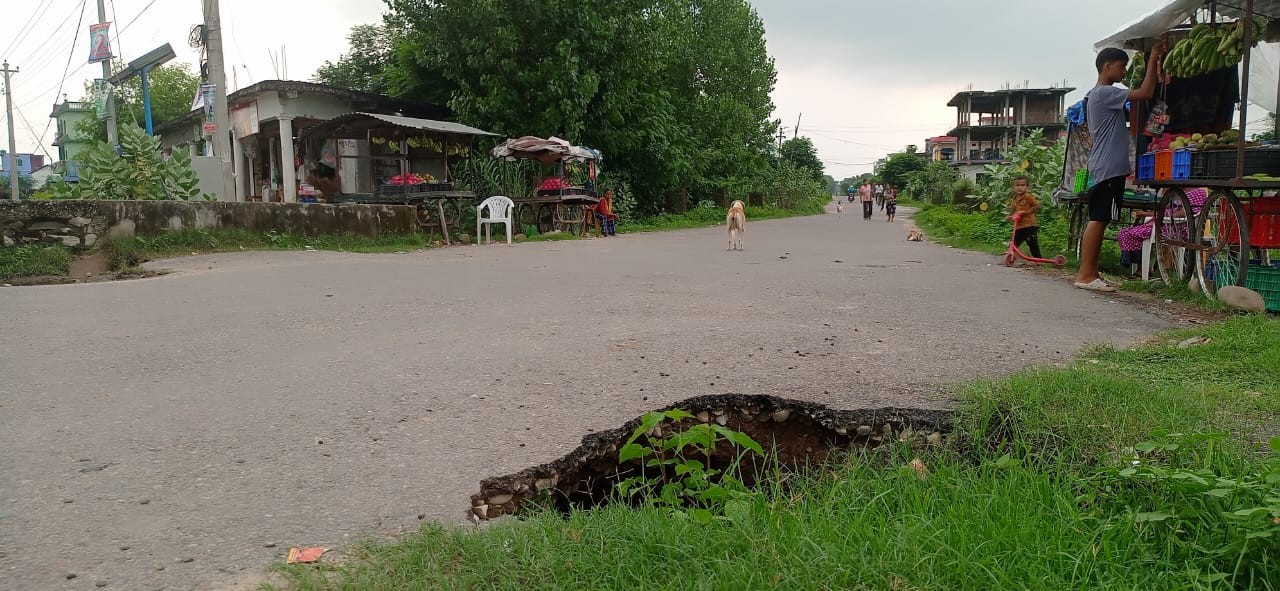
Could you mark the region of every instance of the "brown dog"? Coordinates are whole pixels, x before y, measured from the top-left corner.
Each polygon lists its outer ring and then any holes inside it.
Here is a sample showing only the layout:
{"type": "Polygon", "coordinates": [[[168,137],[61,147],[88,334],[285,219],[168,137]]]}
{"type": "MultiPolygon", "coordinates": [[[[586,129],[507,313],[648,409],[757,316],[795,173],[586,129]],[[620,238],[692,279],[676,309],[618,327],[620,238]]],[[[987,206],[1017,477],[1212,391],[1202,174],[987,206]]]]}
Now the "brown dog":
{"type": "Polygon", "coordinates": [[[907,236],[907,241],[923,241],[924,237],[922,232],[917,228],[913,228],[908,231],[907,236]]]}
{"type": "Polygon", "coordinates": [[[745,204],[740,200],[734,200],[729,208],[726,219],[726,224],[728,228],[729,238],[729,246],[728,250],[743,250],[743,236],[745,233],[746,218],[745,213],[745,204]]]}

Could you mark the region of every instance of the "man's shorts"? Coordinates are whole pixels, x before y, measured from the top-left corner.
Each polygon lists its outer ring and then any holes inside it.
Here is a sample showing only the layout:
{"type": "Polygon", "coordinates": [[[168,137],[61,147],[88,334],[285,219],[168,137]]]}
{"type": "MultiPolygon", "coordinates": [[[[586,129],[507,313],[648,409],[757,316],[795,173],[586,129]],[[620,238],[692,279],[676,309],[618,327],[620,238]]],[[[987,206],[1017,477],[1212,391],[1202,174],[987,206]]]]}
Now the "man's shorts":
{"type": "Polygon", "coordinates": [[[1106,179],[1094,185],[1088,192],[1089,220],[1106,223],[1118,219],[1120,214],[1120,207],[1124,196],[1125,186],[1125,176],[1106,179]]]}

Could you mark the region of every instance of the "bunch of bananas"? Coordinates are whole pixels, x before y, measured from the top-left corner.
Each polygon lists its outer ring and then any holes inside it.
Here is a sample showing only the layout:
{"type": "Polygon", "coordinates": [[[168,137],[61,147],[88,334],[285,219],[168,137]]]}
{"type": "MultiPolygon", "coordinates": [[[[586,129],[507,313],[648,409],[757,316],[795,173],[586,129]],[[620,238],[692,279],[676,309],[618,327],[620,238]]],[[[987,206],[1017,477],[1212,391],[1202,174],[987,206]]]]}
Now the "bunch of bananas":
{"type": "Polygon", "coordinates": [[[1140,51],[1135,53],[1130,62],[1126,78],[1125,85],[1129,88],[1139,88],[1142,84],[1146,75],[1146,66],[1144,53],[1140,51]]]}
{"type": "MultiPolygon", "coordinates": [[[[1234,65],[1243,58],[1244,19],[1230,25],[1213,25],[1202,23],[1195,25],[1187,36],[1174,47],[1165,58],[1163,68],[1166,73],[1175,78],[1189,78],[1234,65]]],[[[1266,18],[1255,18],[1253,37],[1256,45],[1267,25],[1266,18]]]]}

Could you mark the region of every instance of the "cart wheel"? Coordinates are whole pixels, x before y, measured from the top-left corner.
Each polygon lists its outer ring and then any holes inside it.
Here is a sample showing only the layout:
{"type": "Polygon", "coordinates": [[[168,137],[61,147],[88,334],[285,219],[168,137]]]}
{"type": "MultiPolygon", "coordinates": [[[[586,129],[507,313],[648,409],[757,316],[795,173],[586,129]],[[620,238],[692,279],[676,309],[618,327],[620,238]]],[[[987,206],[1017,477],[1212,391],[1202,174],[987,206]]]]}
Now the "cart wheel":
{"type": "Polygon", "coordinates": [[[1081,250],[1081,246],[1084,230],[1088,222],[1088,211],[1087,204],[1078,199],[1071,206],[1069,212],[1069,225],[1068,236],[1069,244],[1073,249],[1077,258],[1079,258],[1081,250]]]}
{"type": "Polygon", "coordinates": [[[1067,262],[1067,258],[1063,255],[1059,255],[1054,258],[1054,264],[1059,267],[1065,266],[1067,262]]]}
{"type": "Polygon", "coordinates": [[[1158,271],[1162,280],[1166,285],[1185,284],[1187,279],[1191,277],[1195,267],[1194,258],[1196,253],[1185,247],[1165,243],[1170,240],[1177,241],[1192,241],[1192,228],[1195,222],[1192,205],[1185,192],[1179,188],[1168,188],[1162,195],[1156,211],[1153,232],[1153,254],[1158,271]]]}
{"type": "Polygon", "coordinates": [[[519,232],[523,233],[526,227],[532,225],[536,225],[537,221],[534,209],[532,204],[522,203],[516,205],[516,211],[514,217],[519,225],[519,232]]]}
{"type": "Polygon", "coordinates": [[[1238,199],[1233,194],[1214,191],[1205,205],[1195,227],[1197,236],[1206,246],[1205,250],[1199,253],[1196,263],[1197,276],[1204,294],[1216,298],[1217,287],[1229,285],[1243,286],[1247,275],[1249,251],[1248,240],[1248,220],[1238,199]]]}
{"type": "Polygon", "coordinates": [[[555,225],[554,214],[555,208],[549,204],[537,204],[537,209],[534,214],[539,233],[546,233],[555,230],[555,225]]]}
{"type": "Polygon", "coordinates": [[[1011,252],[1006,252],[1004,255],[1004,264],[1010,267],[1014,266],[1016,260],[1016,256],[1011,252]]]}

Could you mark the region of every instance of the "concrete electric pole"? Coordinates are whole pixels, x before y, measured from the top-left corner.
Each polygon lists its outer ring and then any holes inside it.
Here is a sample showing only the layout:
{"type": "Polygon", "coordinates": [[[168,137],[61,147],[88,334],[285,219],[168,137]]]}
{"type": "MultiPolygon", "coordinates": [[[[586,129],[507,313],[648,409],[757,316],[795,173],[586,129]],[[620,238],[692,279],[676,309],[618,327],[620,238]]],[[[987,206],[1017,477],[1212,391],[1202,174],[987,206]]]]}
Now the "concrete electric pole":
{"type": "Polygon", "coordinates": [[[11,200],[18,200],[20,187],[19,182],[14,115],[13,111],[11,75],[18,73],[18,68],[10,69],[9,64],[6,60],[0,70],[3,74],[5,91],[9,140],[8,144],[7,169],[9,173],[9,179],[11,195],[11,200]]]}
{"type": "MultiPolygon", "coordinates": [[[[215,154],[221,161],[222,175],[222,199],[236,201],[235,183],[233,173],[229,114],[228,110],[226,80],[220,22],[219,0],[202,0],[204,20],[209,81],[214,87],[215,96],[214,109],[214,121],[216,129],[213,135],[215,154]]],[[[293,164],[289,162],[282,164],[287,167],[293,164]]]]}
{"type": "MultiPolygon", "coordinates": [[[[108,144],[114,148],[119,145],[114,98],[114,92],[108,94],[107,101],[108,114],[106,120],[107,138],[108,144]]],[[[112,59],[108,58],[101,63],[102,69],[102,79],[106,80],[112,77],[112,59]]],[[[105,0],[97,0],[98,22],[103,23],[107,22],[105,6],[105,0]]]]}

